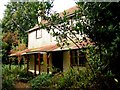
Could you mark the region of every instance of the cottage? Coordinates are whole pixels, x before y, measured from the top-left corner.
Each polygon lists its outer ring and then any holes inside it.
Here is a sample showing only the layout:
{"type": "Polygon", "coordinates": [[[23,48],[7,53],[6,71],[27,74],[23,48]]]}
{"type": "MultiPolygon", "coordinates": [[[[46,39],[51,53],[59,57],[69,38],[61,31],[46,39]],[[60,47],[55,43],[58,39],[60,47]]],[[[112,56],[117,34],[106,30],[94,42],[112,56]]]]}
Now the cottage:
{"type": "MultiPolygon", "coordinates": [[[[80,44],[78,44],[79,48],[70,41],[70,44],[71,45],[62,47],[62,48],[57,45],[56,38],[51,35],[53,34],[48,33],[47,30],[43,29],[39,29],[41,28],[37,25],[27,31],[28,35],[28,49],[24,50],[23,51],[11,54],[10,56],[16,56],[20,57],[18,59],[23,56],[26,59],[27,63],[27,70],[33,72],[34,72],[35,75],[38,74],[45,72],[46,73],[51,73],[60,72],[60,71],[64,72],[70,68],[71,67],[75,68],[78,67],[83,68],[85,67],[86,59],[86,58],[84,53],[80,53],[79,50],[80,48],[83,48],[83,44],[86,45],[87,43],[91,43],[89,41],[85,42],[83,42],[80,44]]],[[[70,12],[69,15],[71,18],[73,10],[78,9],[75,7],[73,7],[65,11],[70,12]]],[[[79,39],[81,36],[78,35],[79,39]]],[[[40,17],[39,20],[41,21],[40,17]]]]}

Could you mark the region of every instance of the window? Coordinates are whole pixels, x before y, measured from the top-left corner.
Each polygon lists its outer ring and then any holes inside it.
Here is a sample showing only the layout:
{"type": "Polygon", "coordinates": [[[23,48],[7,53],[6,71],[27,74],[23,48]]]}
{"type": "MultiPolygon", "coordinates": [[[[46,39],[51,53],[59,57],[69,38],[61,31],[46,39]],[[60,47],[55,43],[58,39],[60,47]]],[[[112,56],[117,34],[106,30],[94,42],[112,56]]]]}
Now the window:
{"type": "Polygon", "coordinates": [[[40,29],[38,30],[36,30],[36,39],[38,39],[42,37],[42,30],[40,29]]]}
{"type": "Polygon", "coordinates": [[[78,66],[76,65],[81,66],[85,66],[86,60],[85,54],[81,52],[77,51],[79,50],[74,50],[72,51],[71,52],[71,64],[74,66],[78,66]]]}

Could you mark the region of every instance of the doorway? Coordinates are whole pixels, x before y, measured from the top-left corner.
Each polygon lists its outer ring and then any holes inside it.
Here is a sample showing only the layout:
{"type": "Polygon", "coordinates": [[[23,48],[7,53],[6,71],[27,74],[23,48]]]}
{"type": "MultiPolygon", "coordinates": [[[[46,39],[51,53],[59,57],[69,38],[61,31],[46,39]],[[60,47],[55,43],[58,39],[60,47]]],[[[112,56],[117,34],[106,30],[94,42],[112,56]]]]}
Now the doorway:
{"type": "Polygon", "coordinates": [[[63,71],[63,52],[59,51],[55,51],[57,52],[53,52],[52,55],[52,61],[53,69],[53,73],[54,73],[58,72],[63,71]]]}

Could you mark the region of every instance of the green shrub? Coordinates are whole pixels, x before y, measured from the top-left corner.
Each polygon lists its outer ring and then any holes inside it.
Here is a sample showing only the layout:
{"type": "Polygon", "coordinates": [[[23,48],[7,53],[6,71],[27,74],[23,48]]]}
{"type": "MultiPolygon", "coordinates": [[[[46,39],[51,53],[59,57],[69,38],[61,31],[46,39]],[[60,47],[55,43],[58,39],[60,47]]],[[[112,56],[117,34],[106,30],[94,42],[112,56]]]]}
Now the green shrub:
{"type": "Polygon", "coordinates": [[[2,89],[5,90],[10,90],[10,88],[13,88],[14,82],[16,77],[14,76],[16,75],[14,75],[12,70],[10,70],[8,65],[3,65],[2,68],[2,77],[3,75],[2,80],[2,89]]]}
{"type": "Polygon", "coordinates": [[[40,75],[30,81],[32,88],[37,89],[39,89],[45,87],[49,87],[51,82],[51,79],[52,75],[43,73],[43,74],[40,75]]]}
{"type": "Polygon", "coordinates": [[[14,84],[14,80],[10,78],[7,79],[2,81],[2,90],[11,90],[13,88],[14,84]]]}
{"type": "Polygon", "coordinates": [[[58,82],[57,83],[57,87],[60,88],[71,87],[72,86],[74,82],[75,76],[76,73],[75,73],[71,68],[68,72],[64,73],[64,76],[59,78],[58,82]]]}
{"type": "Polygon", "coordinates": [[[12,74],[8,76],[3,76],[2,81],[2,90],[11,90],[12,87],[13,89],[15,78],[13,74],[12,74]]]}
{"type": "Polygon", "coordinates": [[[3,75],[2,80],[2,88],[3,90],[6,89],[8,90],[9,88],[13,88],[13,87],[15,83],[15,81],[19,80],[25,82],[32,79],[33,77],[30,73],[26,73],[28,72],[23,68],[19,68],[18,65],[12,65],[10,70],[9,68],[9,65],[3,65],[2,68],[2,77],[3,75]]]}
{"type": "Polygon", "coordinates": [[[3,65],[2,68],[2,74],[6,76],[8,76],[12,74],[16,76],[20,73],[18,72],[21,72],[23,69],[18,68],[18,66],[14,65],[11,66],[11,68],[10,70],[8,65],[3,65]]]}
{"type": "MultiPolygon", "coordinates": [[[[85,74],[81,73],[78,72],[80,71],[75,70],[76,69],[71,69],[67,72],[65,72],[63,77],[59,78],[59,79],[57,83],[57,88],[78,88],[82,87],[84,83],[86,80],[85,78],[83,80],[83,77],[86,77],[83,75],[85,74]]],[[[79,72],[83,72],[81,71],[79,72]]]]}
{"type": "Polygon", "coordinates": [[[20,73],[19,71],[18,80],[23,82],[27,82],[33,79],[34,77],[33,73],[29,72],[25,71],[27,70],[22,70],[20,73]]]}

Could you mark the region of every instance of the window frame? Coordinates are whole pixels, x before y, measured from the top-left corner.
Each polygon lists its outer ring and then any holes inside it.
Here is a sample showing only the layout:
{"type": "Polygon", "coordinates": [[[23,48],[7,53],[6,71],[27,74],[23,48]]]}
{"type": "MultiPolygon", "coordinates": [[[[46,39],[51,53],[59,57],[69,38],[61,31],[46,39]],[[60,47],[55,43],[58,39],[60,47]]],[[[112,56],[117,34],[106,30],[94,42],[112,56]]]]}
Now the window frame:
{"type": "Polygon", "coordinates": [[[36,31],[36,39],[38,39],[42,38],[42,31],[43,30],[39,29],[37,30],[36,31]],[[39,31],[39,32],[38,33],[38,31],[39,31]],[[41,34],[38,34],[39,33],[41,34]]]}
{"type": "Polygon", "coordinates": [[[85,53],[79,52],[79,50],[72,50],[71,53],[71,65],[74,66],[85,66],[86,64],[86,60],[87,62],[86,57],[85,53]],[[83,60],[84,58],[84,62],[83,60]]]}

